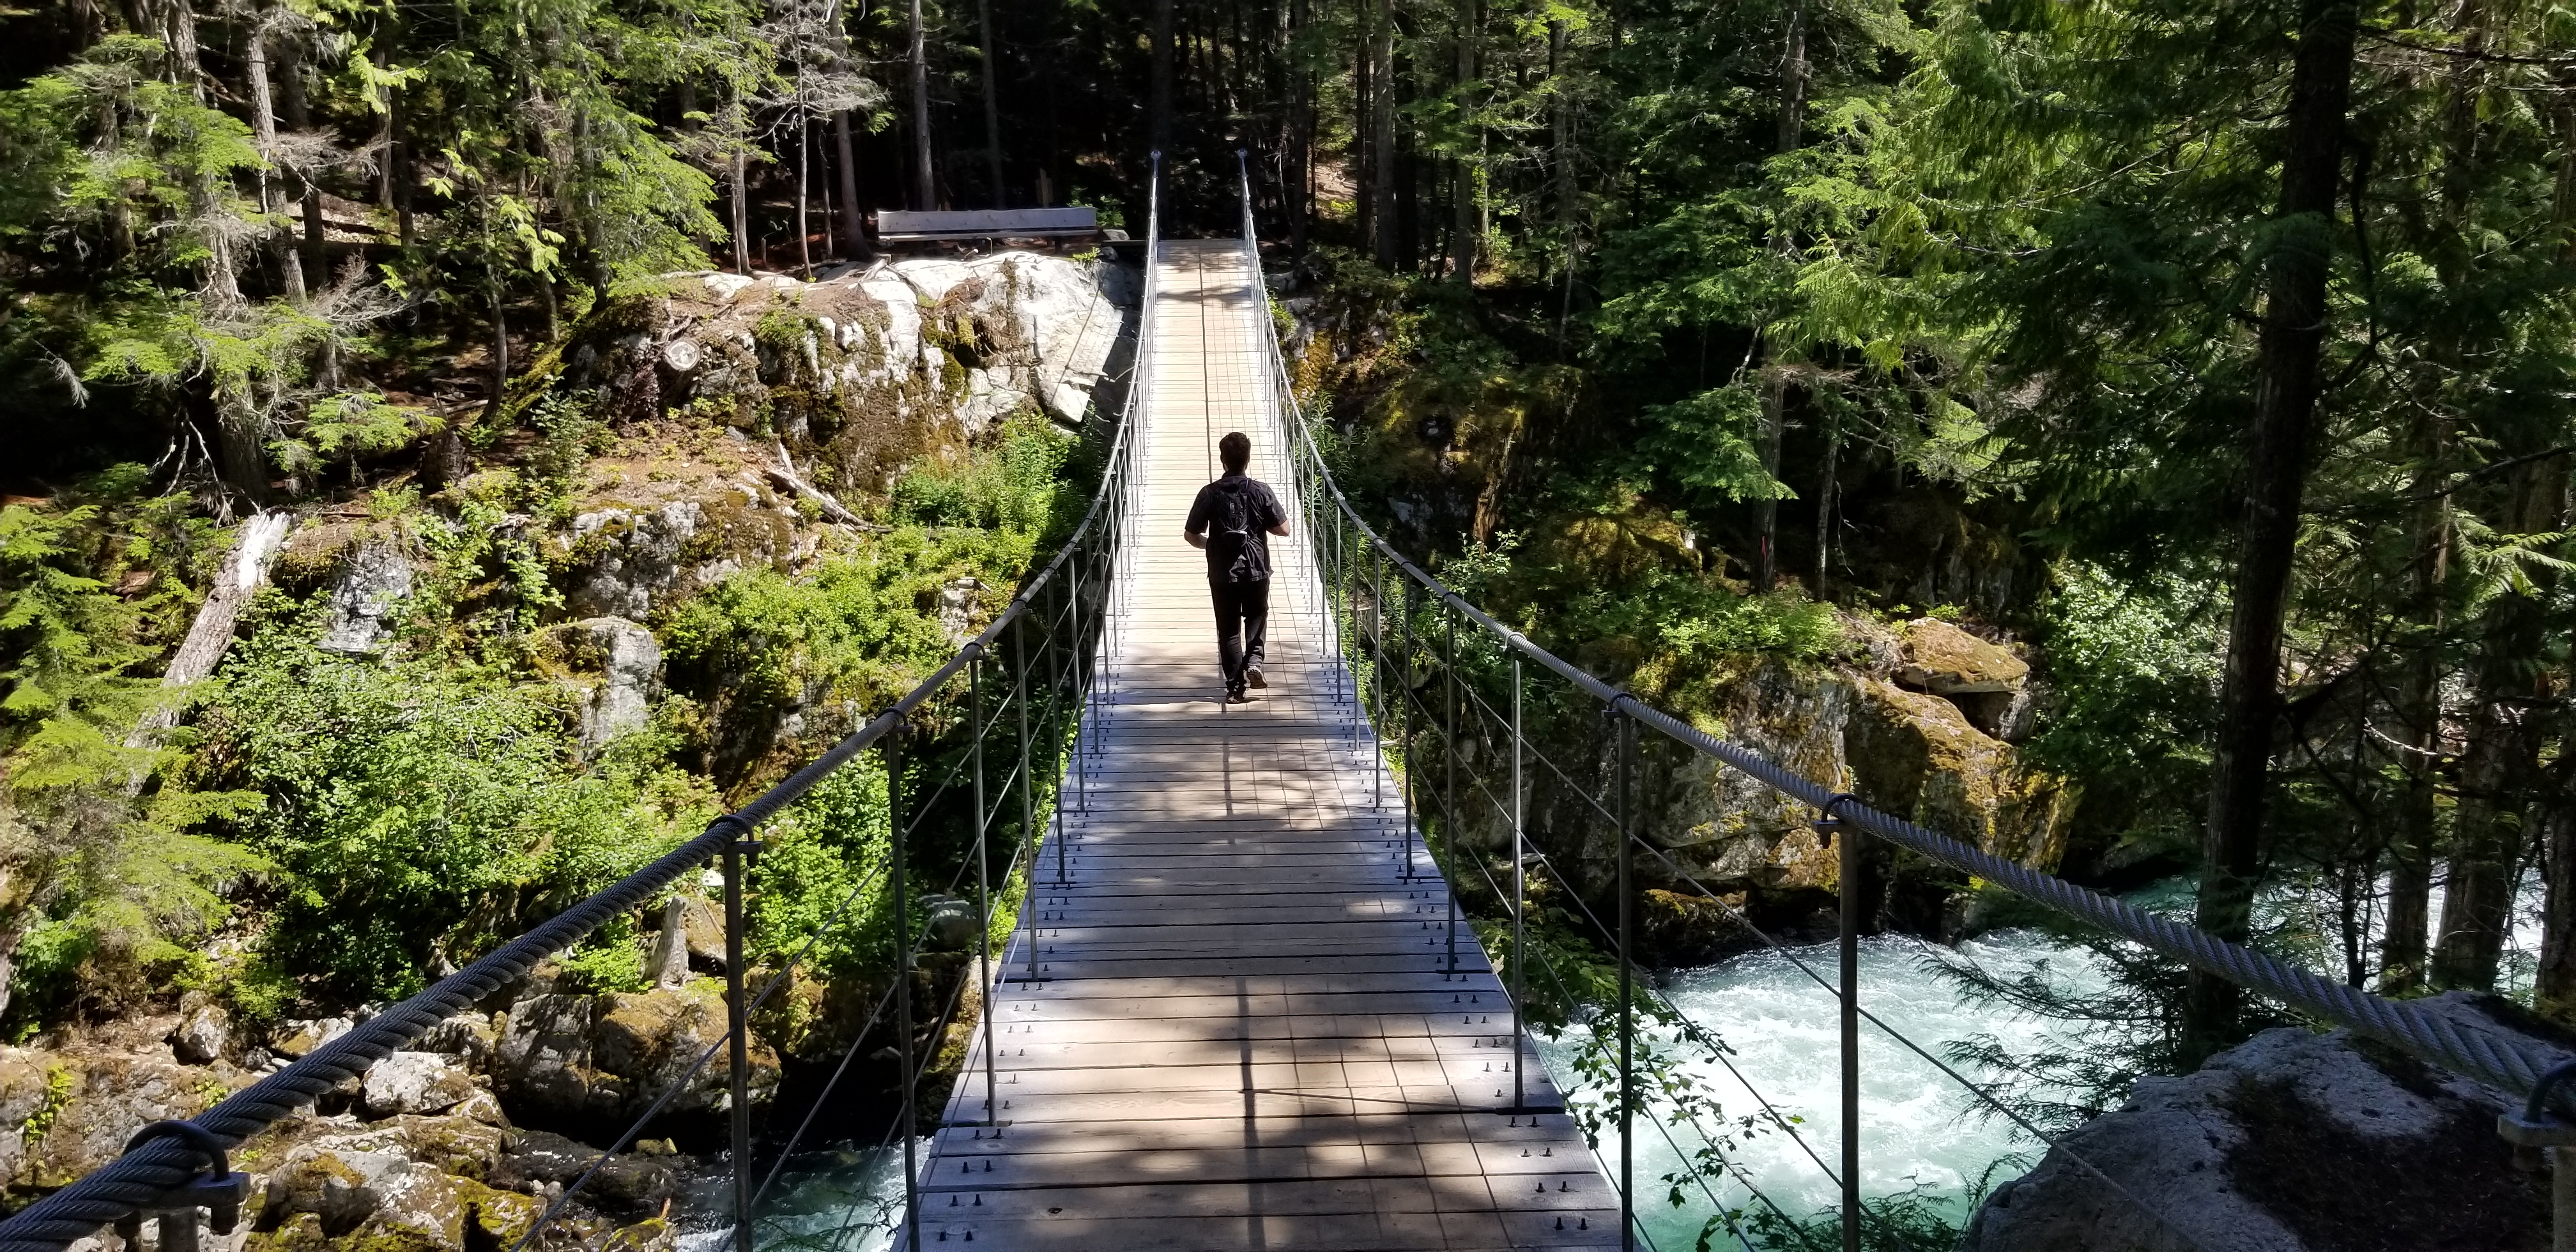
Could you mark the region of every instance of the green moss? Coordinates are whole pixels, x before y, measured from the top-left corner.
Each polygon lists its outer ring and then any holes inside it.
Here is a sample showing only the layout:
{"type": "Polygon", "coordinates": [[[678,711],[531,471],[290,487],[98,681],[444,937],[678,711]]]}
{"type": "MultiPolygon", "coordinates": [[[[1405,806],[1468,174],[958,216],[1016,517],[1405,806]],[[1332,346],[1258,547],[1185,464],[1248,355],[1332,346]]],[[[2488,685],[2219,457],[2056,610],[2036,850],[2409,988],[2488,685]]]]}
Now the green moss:
{"type": "Polygon", "coordinates": [[[38,1105],[21,1124],[20,1131],[22,1142],[31,1148],[42,1143],[71,1101],[78,1086],[78,1075],[68,1065],[54,1065],[47,1070],[45,1088],[38,1105]]]}

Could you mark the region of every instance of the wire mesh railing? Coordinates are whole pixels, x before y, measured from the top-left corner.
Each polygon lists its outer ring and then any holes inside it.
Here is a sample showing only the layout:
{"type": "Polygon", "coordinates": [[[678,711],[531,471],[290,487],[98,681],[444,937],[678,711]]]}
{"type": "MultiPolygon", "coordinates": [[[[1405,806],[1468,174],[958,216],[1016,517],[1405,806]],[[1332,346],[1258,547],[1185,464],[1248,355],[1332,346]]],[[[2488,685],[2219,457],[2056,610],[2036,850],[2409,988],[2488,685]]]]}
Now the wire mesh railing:
{"type": "MultiPolygon", "coordinates": [[[[1639,1055],[1639,1015],[1732,1073],[1840,1195],[1835,1231],[1843,1248],[1908,1246],[1895,1221],[1863,1197],[1859,1035],[1863,1023],[1920,1059],[1973,1102],[2014,1123],[2191,1247],[2205,1246],[2177,1215],[2160,1212],[1958,1067],[1902,1033],[1861,1001],[1858,940],[1866,928],[1869,838],[2046,907],[2166,959],[2222,977],[2315,1020],[2343,1026],[2497,1087],[2528,1094],[2566,1056],[2413,1003],[2375,996],[1895,817],[1661,710],[1571,664],[1481,610],[1381,538],[1337,486],[1274,337],[1265,357],[1292,454],[1294,486],[1340,650],[1358,685],[1354,714],[1372,728],[1405,815],[1407,845],[1417,835],[1451,887],[1453,943],[1460,905],[1485,912],[1508,984],[1518,1058],[1529,1060],[1533,992],[1557,1015],[1591,1004],[1607,1094],[1595,1130],[1617,1134],[1616,1170],[1627,1247],[1652,1241],[1637,1221],[1638,1121],[1660,1106],[1675,1116],[1647,1118],[1678,1158],[1713,1163],[1692,1178],[1717,1210],[1701,1238],[1754,1242],[1708,1185],[1708,1172],[1737,1179],[1780,1231],[1806,1228],[1725,1157],[1722,1134],[1700,1125],[1639,1055]],[[1709,903],[1837,1000],[1839,1155],[1831,1164],[1735,1066],[1722,1039],[1694,1022],[1637,971],[1635,905],[1641,856],[1652,863],[1657,881],[1709,903]],[[1839,908],[1836,970],[1830,976],[1762,927],[1654,838],[1641,803],[1641,756],[1710,759],[1813,811],[1812,830],[1831,849],[1839,908]],[[1579,936],[1608,954],[1607,986],[1585,986],[1587,971],[1557,968],[1565,953],[1531,941],[1535,871],[1579,936]],[[1531,831],[1544,830],[1569,864],[1534,849],[1531,831]]],[[[1242,247],[1256,275],[1261,266],[1248,165],[1242,170],[1242,247]]],[[[2576,1114],[2576,1101],[2561,1089],[2543,1091],[2560,1115],[2576,1114]]]]}
{"type": "MultiPolygon", "coordinates": [[[[917,1190],[918,1087],[969,980],[959,977],[942,1005],[915,1006],[913,973],[937,920],[917,907],[920,852],[934,848],[951,861],[945,895],[972,888],[974,982],[991,987],[998,958],[1018,926],[995,930],[999,909],[1036,878],[1041,822],[1062,822],[1064,792],[1082,804],[1088,775],[1075,734],[1093,699],[1094,670],[1120,589],[1114,576],[1137,514],[1129,498],[1136,454],[1128,433],[1146,399],[1160,224],[1158,155],[1146,234],[1144,295],[1132,375],[1115,421],[1086,431],[1100,479],[1089,507],[1046,563],[990,622],[932,674],[805,767],[646,866],[192,1118],[143,1127],[121,1156],[0,1221],[0,1252],[53,1252],[113,1224],[133,1247],[143,1220],[157,1220],[162,1249],[195,1248],[201,1223],[228,1235],[242,1218],[251,1179],[231,1169],[230,1150],[456,1015],[510,987],[608,921],[667,895],[688,873],[712,862],[722,871],[727,1024],[518,1235],[513,1250],[578,1241],[561,1221],[612,1157],[639,1141],[721,1055],[725,1067],[730,1244],[751,1252],[761,1233],[761,1207],[859,1056],[890,1026],[899,1100],[880,1149],[900,1138],[904,1159],[902,1220],[917,1190]],[[744,880],[761,852],[760,829],[872,749],[887,774],[887,851],[752,992],[747,986],[744,880]],[[753,1138],[751,1019],[829,939],[876,922],[890,927],[892,957],[881,992],[791,1131],[764,1144],[753,1138]],[[995,744],[1012,758],[996,779],[990,766],[995,744]],[[1010,856],[996,873],[993,843],[1007,837],[1010,856]],[[870,900],[891,916],[870,917],[870,900]]],[[[982,1080],[989,1108],[996,1077],[989,1054],[958,1080],[982,1080]]],[[[832,1246],[866,1229],[855,1204],[832,1246]]]]}

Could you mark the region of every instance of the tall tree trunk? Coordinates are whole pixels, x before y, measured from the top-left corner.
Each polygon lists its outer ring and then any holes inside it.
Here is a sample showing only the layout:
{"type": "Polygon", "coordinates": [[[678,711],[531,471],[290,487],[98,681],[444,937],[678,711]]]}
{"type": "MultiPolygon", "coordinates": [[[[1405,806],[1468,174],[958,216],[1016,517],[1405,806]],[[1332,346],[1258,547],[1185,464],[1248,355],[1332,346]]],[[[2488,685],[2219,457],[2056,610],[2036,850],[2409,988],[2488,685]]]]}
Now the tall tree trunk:
{"type": "Polygon", "coordinates": [[[2544,907],[2543,938],[2535,989],[2536,1008],[2564,1022],[2576,1009],[2576,756],[2568,753],[2566,739],[2569,729],[2562,711],[2560,755],[2536,811],[2538,837],[2542,839],[2546,901],[2544,907]]]}
{"type": "MultiPolygon", "coordinates": [[[[1453,164],[1452,277],[1458,283],[1472,287],[1477,258],[1479,214],[1475,164],[1462,154],[1453,164]]],[[[1460,25],[1456,49],[1457,76],[1462,106],[1472,107],[1466,96],[1478,73],[1477,22],[1477,0],[1458,0],[1460,25]]]]}
{"type": "Polygon", "coordinates": [[[1372,254],[1377,266],[1392,272],[1398,260],[1397,235],[1396,182],[1401,172],[1395,149],[1394,32],[1392,0],[1375,0],[1370,29],[1370,66],[1372,81],[1372,106],[1369,127],[1374,184],[1372,188],[1373,218],[1372,254]]]}
{"type": "MultiPolygon", "coordinates": [[[[2548,572],[2535,570],[2533,591],[2498,596],[2486,610],[2473,688],[2471,722],[2461,760],[2446,893],[2431,964],[2432,985],[2440,989],[2492,990],[2505,937],[2511,926],[2516,878],[2524,847],[2524,826],[2538,777],[2538,721],[2553,705],[2544,658],[2549,641],[2548,572]]],[[[2533,534],[2558,530],[2567,488],[2563,457],[2547,457],[2519,465],[2509,476],[2510,498],[2500,522],[2508,533],[2533,534]]]]}
{"type": "Polygon", "coordinates": [[[1171,156],[1173,95],[1174,29],[1174,0],[1156,0],[1151,73],[1152,115],[1150,121],[1152,150],[1162,154],[1167,166],[1171,156]]]}
{"type": "MultiPolygon", "coordinates": [[[[2249,938],[2270,752],[2278,713],[2282,630],[2319,381],[2332,247],[2330,229],[2338,200],[2357,24],[2356,0],[2305,0],[2287,110],[2278,219],[2286,229],[2266,263],[2266,303],[2258,347],[2257,383],[2237,561],[2196,918],[2199,928],[2232,942],[2249,938]]],[[[2231,1043],[2237,1034],[2243,992],[2222,978],[2194,972],[2184,998],[2183,1047],[2194,1062],[2231,1043]]]]}
{"type": "MultiPolygon", "coordinates": [[[[255,138],[264,160],[256,173],[255,182],[260,212],[265,216],[277,211],[269,165],[278,149],[278,128],[269,70],[268,39],[261,11],[255,11],[245,41],[245,69],[250,91],[255,138]]],[[[283,291],[291,303],[301,306],[305,301],[306,291],[301,259],[291,234],[280,227],[269,232],[270,243],[276,255],[283,291]]]]}
{"type": "Polygon", "coordinates": [[[1352,159],[1355,188],[1356,243],[1358,250],[1374,255],[1374,241],[1383,221],[1377,211],[1376,185],[1382,176],[1375,131],[1377,80],[1374,67],[1376,49],[1375,26],[1375,0],[1354,0],[1358,37],[1355,41],[1353,145],[1352,159]]]}
{"type": "Polygon", "coordinates": [[[796,214],[800,271],[802,277],[810,281],[813,273],[808,212],[810,191],[811,139],[811,119],[800,114],[799,119],[796,214]]]}
{"type": "MultiPolygon", "coordinates": [[[[1808,63],[1804,55],[1807,17],[1803,0],[1791,0],[1780,70],[1780,98],[1776,151],[1783,155],[1796,151],[1802,143],[1808,63]]],[[[1766,478],[1777,480],[1784,432],[1785,383],[1767,370],[1775,376],[1765,382],[1758,447],[1766,478]]],[[[1757,592],[1770,591],[1777,574],[1778,501],[1767,496],[1755,503],[1754,587],[1757,592]]],[[[1789,230],[1778,229],[1769,243],[1785,264],[1794,264],[1797,247],[1789,230]]]]}
{"type": "Polygon", "coordinates": [[[925,211],[937,209],[930,128],[931,124],[926,52],[926,36],[920,0],[909,0],[909,72],[913,122],[915,169],[915,209],[925,211]]]}
{"type": "MultiPolygon", "coordinates": [[[[1776,365],[1763,371],[1757,453],[1766,481],[1776,481],[1780,470],[1784,429],[1787,377],[1776,365]]],[[[1776,549],[1778,501],[1768,495],[1755,502],[1756,540],[1754,554],[1752,588],[1757,594],[1771,591],[1779,569],[1776,549]]]]}
{"type": "Polygon", "coordinates": [[[836,148],[838,185],[843,206],[842,226],[847,257],[854,260],[869,257],[871,252],[865,233],[863,215],[858,198],[855,173],[856,167],[848,109],[834,113],[834,136],[836,148]]]}
{"type": "Polygon", "coordinates": [[[730,200],[731,229],[736,272],[747,275],[752,272],[750,249],[747,185],[747,153],[737,148],[731,159],[730,200]]]}
{"type": "MultiPolygon", "coordinates": [[[[395,96],[390,86],[379,86],[375,92],[375,103],[378,114],[378,130],[370,145],[377,152],[376,193],[378,208],[390,211],[394,206],[395,148],[397,141],[395,130],[395,96]]],[[[374,68],[380,75],[386,67],[386,53],[380,41],[368,54],[374,68]]]]}
{"type": "MultiPolygon", "coordinates": [[[[329,278],[319,187],[307,173],[296,171],[301,193],[303,269],[313,283],[327,282],[329,278]]],[[[280,87],[282,117],[289,128],[298,133],[309,131],[311,126],[303,82],[302,49],[296,40],[284,40],[280,45],[278,82],[280,87]]]]}
{"type": "Polygon", "coordinates": [[[491,333],[489,394],[483,416],[489,421],[499,414],[506,400],[506,388],[510,367],[510,358],[506,312],[504,304],[505,293],[496,268],[486,262],[486,293],[491,315],[491,333]]]}
{"type": "Polygon", "coordinates": [[[128,23],[134,32],[159,39],[169,58],[164,67],[165,80],[187,89],[202,103],[206,97],[197,36],[197,19],[190,0],[126,0],[128,23]]]}
{"type": "Polygon", "coordinates": [[[2440,489],[2446,476],[2448,416],[2432,412],[2419,423],[2412,491],[2419,499],[2410,526],[2413,536],[2408,611],[2415,629],[2396,701],[2404,750],[2400,764],[2406,780],[2397,805],[2391,843],[2388,899],[2382,945],[2379,991],[2383,994],[2403,994],[2422,986],[2430,938],[2430,892],[2441,744],[2441,639],[2444,627],[2450,532],[2449,497],[2440,489]]]}
{"type": "Polygon", "coordinates": [[[1386,108],[1394,145],[1392,155],[1395,178],[1395,267],[1408,273],[1417,269],[1421,258],[1422,215],[1421,210],[1425,164],[1419,153],[1419,135],[1415,127],[1395,125],[1400,106],[1419,98],[1419,72],[1411,54],[1399,53],[1390,60],[1386,108]]]}
{"type": "Polygon", "coordinates": [[[1558,227],[1563,251],[1563,287],[1557,328],[1560,345],[1567,336],[1577,263],[1577,234],[1578,192],[1575,158],[1567,24],[1562,19],[1549,23],[1548,77],[1550,88],[1550,121],[1558,227]]]}
{"type": "MultiPolygon", "coordinates": [[[[2399,798],[2392,838],[2388,916],[2383,947],[2382,993],[2404,993],[2425,985],[2430,937],[2429,899],[2434,846],[2442,717],[2441,685],[2452,502],[2447,491],[2451,414],[2429,406],[2412,423],[2408,452],[2416,462],[2409,493],[2417,497],[2412,516],[2408,616],[2413,645],[2398,693],[2406,784],[2399,798]]],[[[2483,66],[2472,54],[2450,67],[2451,88],[2440,182],[2445,223],[2461,229],[2469,212],[2477,143],[2477,107],[2483,66]]],[[[2465,50],[2474,53],[2483,47],[2482,7],[2472,0],[2454,10],[2465,50]]],[[[2461,249],[2434,249],[2443,283],[2453,291],[2474,280],[2459,263],[2461,249]]],[[[2453,334],[2435,333],[2433,354],[2443,367],[2458,369],[2464,347],[2453,334]]],[[[2364,211],[2369,164],[2366,153],[2354,172],[2353,211],[2357,220],[2364,211]]]]}
{"type": "Polygon", "coordinates": [[[1784,154],[1796,151],[1802,144],[1806,86],[1810,67],[1805,55],[1807,17],[1803,0],[1792,0],[1780,71],[1781,95],[1776,151],[1784,154]]]}
{"type": "Polygon", "coordinates": [[[996,51],[990,0],[978,0],[982,61],[982,92],[987,142],[991,203],[995,209],[1007,208],[1008,192],[1004,177],[1004,165],[998,109],[996,51]]]}
{"type": "Polygon", "coordinates": [[[387,162],[388,194],[396,215],[398,241],[406,251],[414,245],[416,237],[413,192],[417,182],[408,110],[403,107],[400,94],[388,91],[388,102],[392,140],[389,145],[387,162]]]}
{"type": "Polygon", "coordinates": [[[1292,259],[1301,260],[1306,256],[1310,209],[1313,124],[1312,73],[1299,47],[1310,19],[1307,0],[1291,0],[1287,7],[1288,25],[1282,36],[1282,55],[1289,112],[1286,141],[1283,147],[1283,199],[1292,259]]]}

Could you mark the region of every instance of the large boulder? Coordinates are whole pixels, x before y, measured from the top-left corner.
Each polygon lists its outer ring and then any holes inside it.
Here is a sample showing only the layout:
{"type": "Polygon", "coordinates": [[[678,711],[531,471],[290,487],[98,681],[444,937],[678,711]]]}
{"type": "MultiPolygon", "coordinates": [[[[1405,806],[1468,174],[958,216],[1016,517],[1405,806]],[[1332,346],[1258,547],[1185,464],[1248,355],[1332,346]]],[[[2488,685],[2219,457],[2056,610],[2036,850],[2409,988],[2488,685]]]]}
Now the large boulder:
{"type": "Polygon", "coordinates": [[[369,1115],[377,1117],[444,1112],[484,1093],[463,1068],[446,1057],[432,1053],[399,1051],[375,1063],[363,1077],[362,1100],[369,1115]]]}
{"type": "Polygon", "coordinates": [[[359,1151],[342,1144],[322,1143],[297,1146],[269,1177],[260,1224],[285,1236],[279,1243],[298,1244],[305,1229],[340,1244],[396,1252],[460,1252],[473,1247],[509,1246],[539,1214],[543,1204],[534,1197],[505,1191],[390,1152],[359,1151]]]}
{"type": "Polygon", "coordinates": [[[181,1065],[169,1056],[70,1045],[58,1050],[0,1048],[0,1176],[22,1185],[56,1187],[121,1155],[128,1137],[148,1122],[193,1117],[248,1081],[248,1076],[224,1066],[181,1065]]]}
{"type": "Polygon", "coordinates": [[[180,1021],[170,1034],[169,1041],[178,1060],[190,1064],[208,1064],[225,1056],[231,1048],[233,1032],[230,1016],[219,1004],[193,1000],[183,1008],[180,1021]]]}
{"type": "MultiPolygon", "coordinates": [[[[729,1104],[725,1010],[719,998],[690,991],[659,990],[640,994],[534,996],[513,1005],[494,1065],[502,1098],[516,1120],[606,1139],[673,1085],[682,1087],[664,1114],[679,1119],[711,1116],[729,1104]],[[691,1075],[690,1068],[712,1046],[715,1055],[691,1075]]],[[[754,1101],[764,1101],[777,1084],[780,1070],[775,1054],[755,1040],[750,1057],[754,1101]]]]}
{"type": "Polygon", "coordinates": [[[541,1131],[516,1131],[492,1181],[494,1186],[537,1193],[550,1187],[570,1187],[586,1173],[591,1175],[582,1195],[593,1207],[615,1216],[631,1219],[659,1213],[664,1203],[679,1193],[683,1179],[677,1161],[669,1156],[632,1153],[605,1157],[598,1150],[558,1134],[541,1131]]]}
{"type": "Polygon", "coordinates": [[[413,590],[413,565],[407,553],[394,542],[366,543],[347,555],[330,596],[328,617],[317,646],[330,651],[360,654],[380,652],[391,629],[390,621],[413,590]]]}
{"type": "Polygon", "coordinates": [[[600,616],[559,625],[546,632],[547,658],[561,665],[566,675],[562,681],[579,700],[579,737],[584,750],[595,749],[620,734],[643,728],[650,720],[650,703],[660,683],[663,653],[651,631],[626,617],[600,616]]]}
{"type": "Polygon", "coordinates": [[[595,395],[603,411],[622,417],[649,417],[669,407],[699,403],[751,427],[763,414],[787,441],[825,443],[847,427],[875,423],[949,425],[970,436],[1017,408],[1037,408],[1068,424],[1081,422],[1137,301],[1134,286],[1115,265],[1022,252],[1005,252],[971,259],[915,258],[846,271],[813,283],[778,275],[673,274],[656,293],[612,301],[579,328],[557,366],[561,386],[595,395]]]}
{"type": "MultiPolygon", "coordinates": [[[[2128,1104],[2064,1136],[2029,1175],[1998,1188],[1971,1220],[1963,1252],[2343,1252],[2348,1249],[2406,1248],[2430,1252],[2483,1252],[2548,1246],[2547,1177],[2497,1136],[2496,1116],[2515,1101],[2500,1093],[2339,1030],[2324,1035],[2283,1027],[2220,1053],[2193,1075],[2140,1079],[2128,1104]]],[[[2511,1027],[2463,992],[2420,1003],[2479,1033],[2507,1034],[2511,1027]]]]}
{"type": "MultiPolygon", "coordinates": [[[[1979,728],[1953,699],[1910,689],[1886,678],[1903,660],[1898,639],[1862,636],[1862,660],[1848,667],[1803,666],[1769,660],[1752,663],[1716,690],[1716,707],[1695,719],[1710,730],[1798,774],[1859,795],[1875,807],[1908,818],[1994,854],[2044,870],[2055,870],[2068,844],[2074,793],[2064,781],[2031,767],[2016,748],[1979,728]]],[[[1838,857],[1812,829],[1815,810],[1710,757],[1650,754],[1641,778],[1642,834],[1670,851],[1700,882],[1720,892],[1819,896],[1838,885],[1838,857]]],[[[1597,829],[1589,801],[1563,791],[1545,769],[1532,771],[1529,824],[1538,845],[1563,856],[1556,831],[1597,829]]],[[[1471,811],[1468,839],[1496,849],[1508,845],[1509,826],[1471,811]]],[[[1547,742],[1538,748],[1556,756],[1573,746],[1547,742]]]]}
{"type": "Polygon", "coordinates": [[[2020,689],[2029,674],[2029,664],[2002,647],[1978,638],[1947,622],[1927,617],[1907,623],[1903,640],[1904,660],[1897,666],[1894,677],[1899,684],[1941,696],[2008,693],[2020,689]]]}
{"type": "Polygon", "coordinates": [[[493,1015],[474,1011],[466,1011],[447,1018],[429,1028],[404,1048],[408,1052],[431,1053],[449,1057],[468,1070],[478,1071],[484,1068],[497,1048],[500,1034],[493,1015]]]}

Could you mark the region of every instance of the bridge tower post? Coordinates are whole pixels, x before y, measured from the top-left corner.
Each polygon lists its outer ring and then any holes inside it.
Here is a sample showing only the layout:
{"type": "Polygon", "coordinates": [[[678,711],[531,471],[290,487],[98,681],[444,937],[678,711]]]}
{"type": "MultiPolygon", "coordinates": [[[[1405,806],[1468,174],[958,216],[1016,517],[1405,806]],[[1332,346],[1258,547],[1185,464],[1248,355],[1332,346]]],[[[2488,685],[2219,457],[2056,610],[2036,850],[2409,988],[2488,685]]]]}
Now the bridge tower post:
{"type": "Polygon", "coordinates": [[[1634,1016],[1632,941],[1632,842],[1638,813],[1632,778],[1636,722],[1614,703],[1610,714],[1618,720],[1614,765],[1616,802],[1616,914],[1619,1004],[1618,1031],[1618,1092],[1620,1131],[1620,1168],[1621,1248],[1626,1252],[1635,1251],[1635,1215],[1634,1122],[1636,1095],[1633,1058],[1634,1016]]]}
{"type": "Polygon", "coordinates": [[[738,1252],[754,1252],[755,1238],[751,1168],[747,1005],[745,1000],[743,886],[746,853],[757,853],[758,842],[739,836],[728,842],[722,855],[725,926],[729,1070],[729,1113],[734,1202],[734,1245],[738,1252]]]}
{"type": "MultiPolygon", "coordinates": [[[[920,1247],[916,1127],[916,1066],[913,1052],[910,992],[913,961],[908,902],[908,873],[902,803],[902,748],[909,721],[898,718],[884,738],[888,782],[890,849],[889,874],[894,926],[894,995],[897,1012],[897,1050],[901,1080],[900,1134],[903,1141],[906,1248],[920,1247]]],[[[746,1245],[739,1252],[754,1252],[746,1245]]]]}

